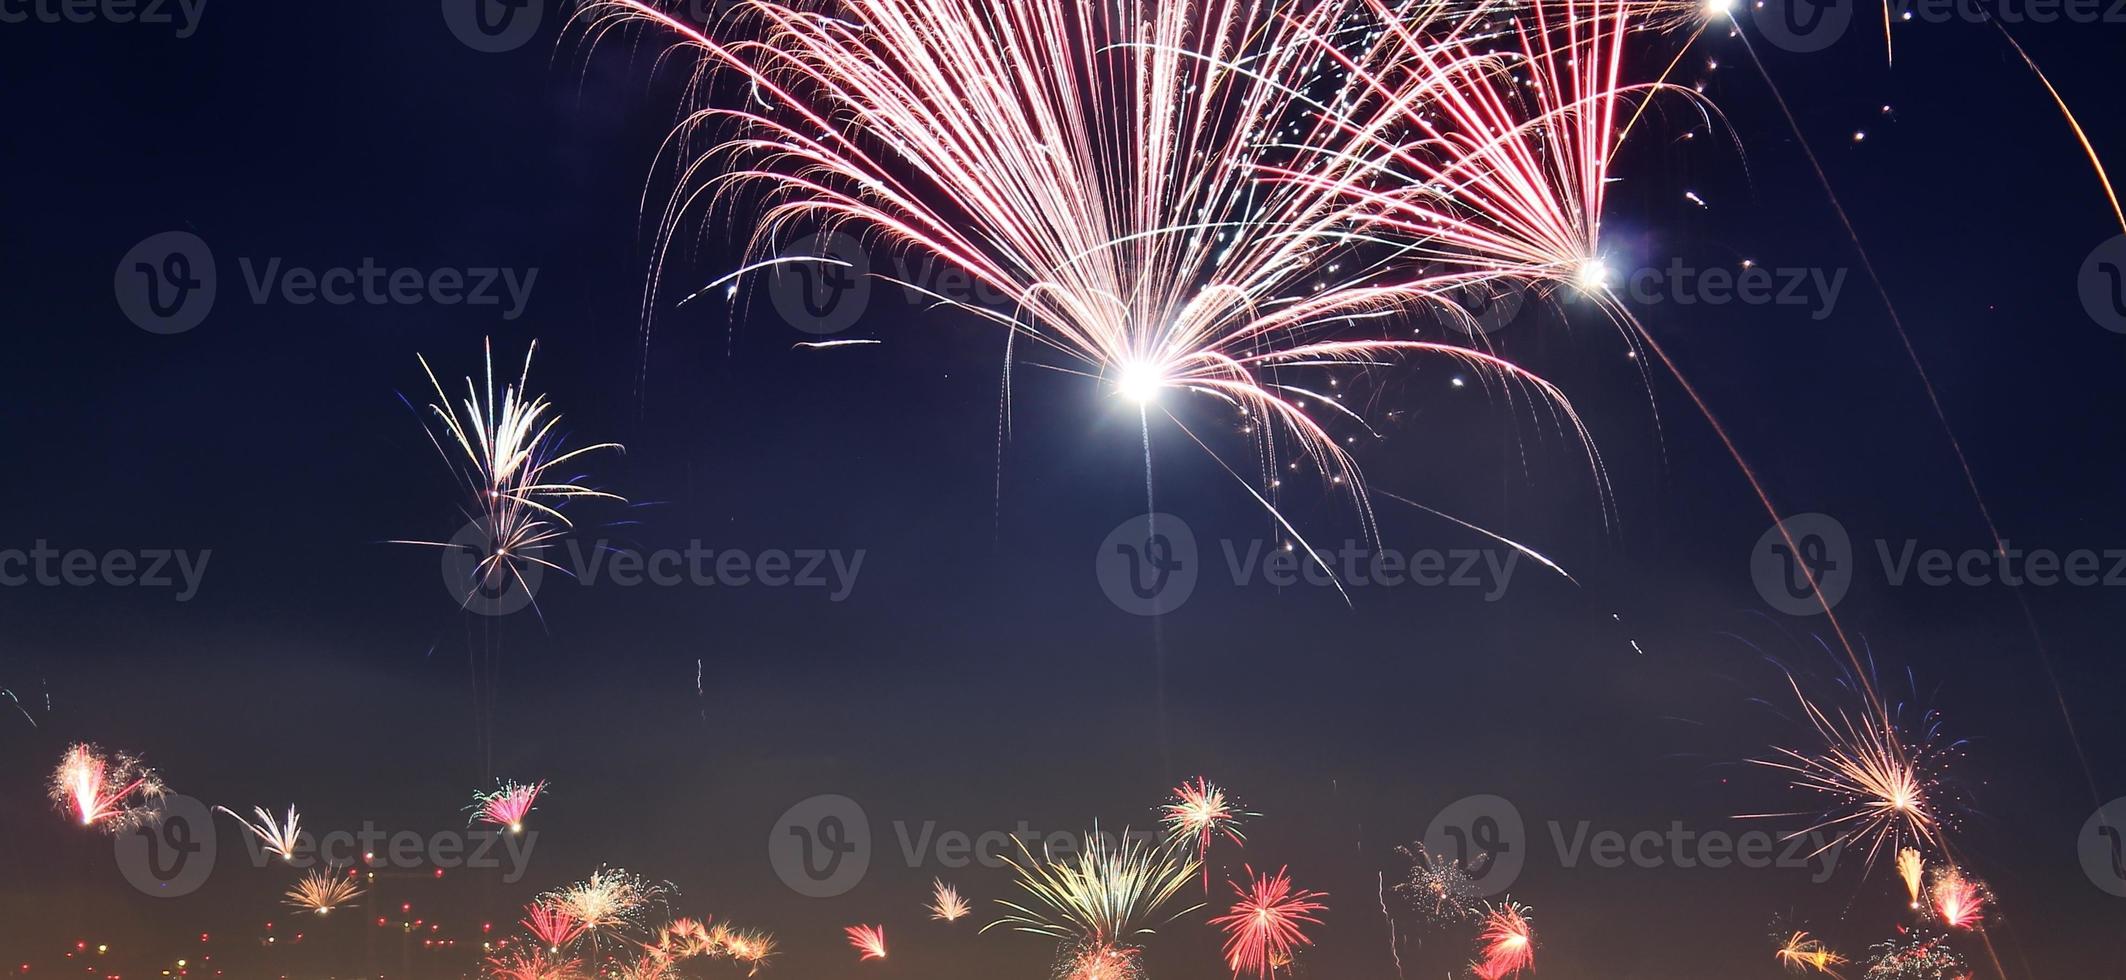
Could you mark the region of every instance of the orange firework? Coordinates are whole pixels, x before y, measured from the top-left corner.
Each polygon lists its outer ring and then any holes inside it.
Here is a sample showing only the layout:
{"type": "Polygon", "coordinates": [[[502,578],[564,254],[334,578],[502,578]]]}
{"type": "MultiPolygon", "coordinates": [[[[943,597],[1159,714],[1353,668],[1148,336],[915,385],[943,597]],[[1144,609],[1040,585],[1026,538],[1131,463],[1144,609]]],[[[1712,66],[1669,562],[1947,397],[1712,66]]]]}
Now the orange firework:
{"type": "Polygon", "coordinates": [[[1250,867],[1247,872],[1251,880],[1247,887],[1231,883],[1238,898],[1228,914],[1211,919],[1211,924],[1221,926],[1225,932],[1224,956],[1237,977],[1248,972],[1265,979],[1281,966],[1289,963],[1294,948],[1311,944],[1300,926],[1321,923],[1313,914],[1328,908],[1316,900],[1326,895],[1293,887],[1285,868],[1272,875],[1255,875],[1250,867]]]}
{"type": "Polygon", "coordinates": [[[1470,965],[1472,970],[1482,980],[1499,980],[1533,968],[1535,939],[1526,908],[1509,900],[1500,905],[1487,907],[1477,936],[1478,960],[1470,965]]]}
{"type": "Polygon", "coordinates": [[[860,952],[860,961],[881,960],[887,958],[887,946],[883,926],[870,926],[860,925],[846,928],[845,933],[851,945],[860,952]]]}
{"type": "Polygon", "coordinates": [[[588,980],[579,961],[567,958],[551,958],[545,950],[515,950],[486,959],[488,971],[487,976],[495,980],[588,980]]]}
{"type": "Polygon", "coordinates": [[[1063,962],[1056,972],[1057,980],[1142,980],[1143,974],[1139,950],[1130,947],[1098,942],[1081,945],[1066,952],[1063,962]]]}
{"type": "Polygon", "coordinates": [[[364,894],[353,876],[352,868],[344,875],[332,869],[312,870],[285,894],[288,906],[324,915],[364,894]]]}
{"type": "Polygon", "coordinates": [[[520,923],[543,945],[553,952],[557,952],[581,937],[585,929],[584,924],[566,909],[556,904],[542,901],[526,905],[526,916],[520,923]]]}
{"type": "Polygon", "coordinates": [[[1812,937],[1807,932],[1798,930],[1791,933],[1775,954],[1778,961],[1790,971],[1803,973],[1811,971],[1835,977],[1840,976],[1834,968],[1849,962],[1846,958],[1832,951],[1819,940],[1812,937]]]}
{"type": "Polygon", "coordinates": [[[933,920],[952,923],[970,914],[971,908],[955,887],[934,878],[933,887],[933,898],[929,908],[933,920]]]}
{"type": "Polygon", "coordinates": [[[1897,857],[1897,870],[1908,892],[1911,908],[1916,910],[1921,908],[1920,894],[1924,869],[1924,863],[1920,852],[1916,848],[1907,847],[1900,850],[1897,857]]]}

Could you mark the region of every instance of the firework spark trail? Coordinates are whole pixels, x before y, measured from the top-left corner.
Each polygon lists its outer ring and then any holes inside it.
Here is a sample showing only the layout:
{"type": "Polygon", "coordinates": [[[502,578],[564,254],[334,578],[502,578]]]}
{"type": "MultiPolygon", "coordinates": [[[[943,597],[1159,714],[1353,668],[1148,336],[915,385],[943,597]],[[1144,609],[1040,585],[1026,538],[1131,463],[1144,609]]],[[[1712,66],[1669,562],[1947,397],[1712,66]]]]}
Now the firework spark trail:
{"type": "Polygon", "coordinates": [[[12,690],[0,689],[0,694],[4,694],[34,729],[39,727],[35,719],[26,709],[12,690]]]}
{"type": "Polygon", "coordinates": [[[933,920],[952,923],[970,914],[971,910],[969,905],[954,886],[948,884],[939,879],[933,879],[933,897],[928,909],[933,920]]]}
{"type": "Polygon", "coordinates": [[[217,806],[216,809],[229,815],[264,844],[266,853],[277,855],[285,861],[292,861],[296,849],[300,841],[300,818],[295,806],[291,804],[282,820],[277,821],[262,805],[253,807],[257,822],[253,823],[229,808],[217,806]]]}
{"type": "Polygon", "coordinates": [[[92,743],[75,743],[68,748],[52,777],[49,792],[50,799],[82,827],[94,827],[116,834],[153,822],[158,812],[156,806],[166,791],[157,773],[132,756],[121,752],[106,753],[92,743]]]}
{"type": "Polygon", "coordinates": [[[1287,452],[1308,459],[1328,483],[1351,495],[1369,532],[1372,515],[1352,460],[1315,408],[1355,424],[1356,416],[1299,374],[1428,353],[1449,357],[1547,400],[1585,442],[1585,431],[1557,389],[1493,354],[1448,344],[1351,336],[1351,326],[1416,308],[1453,308],[1445,290],[1465,281],[1353,254],[1352,209],[1334,175],[1353,167],[1375,136],[1316,123],[1315,138],[1286,145],[1277,135],[1322,102],[1299,94],[1329,68],[1338,19],[1364,11],[1351,1],[1277,13],[1252,0],[1166,0],[1118,6],[1050,0],[998,5],[970,0],[849,0],[837,18],[766,0],[745,3],[757,37],[723,44],[641,0],[608,0],[588,6],[575,23],[593,40],[628,22],[651,22],[706,58],[696,91],[727,74],[750,86],[748,108],[703,108],[680,126],[667,148],[683,155],[697,131],[714,123],[737,133],[688,161],[657,227],[667,247],[693,209],[716,207],[743,186],[766,188],[767,208],[751,249],[759,262],[798,224],[853,225],[893,248],[937,257],[1008,299],[1011,315],[930,293],[931,299],[1001,323],[1148,411],[1172,391],[1200,395],[1238,416],[1267,475],[1287,452]],[[1265,180],[1264,167],[1315,179],[1265,180]]]}
{"type": "Polygon", "coordinates": [[[858,925],[845,928],[845,934],[852,947],[860,952],[859,961],[882,960],[887,958],[887,945],[883,926],[858,925]]]}
{"type": "Polygon", "coordinates": [[[311,871],[285,893],[286,905],[324,915],[364,894],[353,875],[352,868],[346,874],[332,868],[311,871]]]}
{"type": "MultiPolygon", "coordinates": [[[[1030,899],[1038,908],[998,899],[1010,913],[984,927],[982,932],[1001,926],[1027,933],[1097,943],[1121,943],[1135,937],[1154,934],[1155,916],[1195,875],[1197,863],[1185,853],[1170,847],[1155,847],[1125,831],[1118,845],[1095,828],[1073,858],[1063,861],[1035,857],[1019,842],[1020,858],[1004,857],[1030,899]]],[[[1191,906],[1164,917],[1162,924],[1201,906],[1191,906]]]]}
{"type": "Polygon", "coordinates": [[[1487,908],[1477,938],[1479,960],[1470,967],[1481,980],[1499,980],[1533,968],[1535,939],[1532,925],[1528,920],[1527,909],[1509,900],[1502,904],[1487,908]]]}
{"type": "Polygon", "coordinates": [[[1328,910],[1319,900],[1324,894],[1294,887],[1285,868],[1272,875],[1257,875],[1247,868],[1248,886],[1230,883],[1238,899],[1227,914],[1209,920],[1227,933],[1222,953],[1236,977],[1250,973],[1263,980],[1268,980],[1276,969],[1290,962],[1296,948],[1312,944],[1301,928],[1322,923],[1313,913],[1328,910]]]}
{"type": "Polygon", "coordinates": [[[474,814],[468,822],[483,822],[506,829],[512,833],[522,833],[524,821],[548,785],[543,779],[530,784],[519,784],[513,781],[503,783],[493,792],[475,794],[473,802],[468,808],[474,814]]]}
{"type": "Polygon", "coordinates": [[[1920,895],[1924,870],[1924,864],[1921,852],[1914,848],[1906,847],[1899,850],[1896,865],[1899,875],[1907,890],[1911,908],[1916,910],[1921,907],[1920,895]]]}

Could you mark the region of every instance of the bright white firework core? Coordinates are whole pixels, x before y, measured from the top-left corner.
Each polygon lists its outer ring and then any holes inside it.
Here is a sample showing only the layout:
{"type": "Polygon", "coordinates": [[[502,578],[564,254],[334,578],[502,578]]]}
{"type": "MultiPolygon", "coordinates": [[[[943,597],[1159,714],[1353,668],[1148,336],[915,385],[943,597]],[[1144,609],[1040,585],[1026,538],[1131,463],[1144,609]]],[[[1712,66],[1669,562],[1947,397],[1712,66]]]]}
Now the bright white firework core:
{"type": "Polygon", "coordinates": [[[1165,384],[1163,373],[1153,366],[1142,361],[1122,364],[1118,372],[1117,390],[1122,396],[1137,404],[1148,404],[1156,400],[1165,384]]]}
{"type": "Polygon", "coordinates": [[[1590,292],[1599,292],[1606,289],[1610,276],[1610,270],[1607,263],[1597,257],[1583,261],[1576,273],[1576,280],[1581,288],[1590,292]]]}
{"type": "Polygon", "coordinates": [[[1714,19],[1731,16],[1736,6],[1737,0],[1705,0],[1704,8],[1708,17],[1714,19]]]}

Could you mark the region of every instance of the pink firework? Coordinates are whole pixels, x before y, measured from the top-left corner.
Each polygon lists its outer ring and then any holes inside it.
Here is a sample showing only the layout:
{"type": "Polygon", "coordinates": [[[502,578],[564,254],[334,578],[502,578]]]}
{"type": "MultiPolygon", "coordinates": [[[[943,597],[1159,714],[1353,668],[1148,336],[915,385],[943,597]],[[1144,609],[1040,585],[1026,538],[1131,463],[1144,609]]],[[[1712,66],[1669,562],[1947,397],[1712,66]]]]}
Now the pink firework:
{"type": "Polygon", "coordinates": [[[475,795],[472,806],[474,822],[483,822],[508,829],[512,833],[520,833],[523,829],[523,822],[548,784],[542,780],[531,784],[519,784],[512,781],[503,783],[495,792],[475,795]]]}
{"type": "Polygon", "coordinates": [[[558,906],[542,902],[535,902],[526,906],[526,917],[520,922],[539,942],[550,950],[557,952],[582,936],[585,930],[584,924],[567,910],[558,906]]]}
{"type": "Polygon", "coordinates": [[[883,926],[870,926],[860,925],[846,928],[845,933],[851,945],[860,952],[860,961],[882,960],[887,957],[886,939],[883,926]]]}
{"type": "Polygon", "coordinates": [[[1256,876],[1249,868],[1250,885],[1231,884],[1238,898],[1228,914],[1210,920],[1225,931],[1224,956],[1237,977],[1245,973],[1267,979],[1278,969],[1290,963],[1294,948],[1311,944],[1300,926],[1321,923],[1313,914],[1328,908],[1316,900],[1326,895],[1293,887],[1285,868],[1272,875],[1256,876]]]}
{"type": "MultiPolygon", "coordinates": [[[[847,268],[851,263],[822,253],[775,255],[804,230],[844,231],[882,249],[930,257],[965,272],[995,305],[931,293],[931,298],[1010,332],[1007,354],[1094,380],[1145,425],[1170,420],[1193,436],[1190,418],[1207,412],[1245,437],[1248,465],[1264,476],[1251,490],[1268,506],[1287,463],[1304,463],[1371,517],[1348,445],[1364,422],[1334,392],[1336,375],[1411,356],[1439,355],[1554,404],[1575,434],[1584,434],[1558,390],[1511,363],[1470,346],[1418,341],[1388,323],[1404,313],[1453,307],[1455,286],[1528,272],[1525,249],[1489,248],[1471,260],[1484,268],[1439,271],[1419,249],[1371,231],[1383,208],[1364,192],[1370,180],[1404,172],[1382,132],[1406,130],[1397,113],[1481,72],[1471,64],[1448,78],[1380,63],[1370,74],[1335,64],[1352,18],[1384,19],[1364,0],[1278,6],[1254,0],[1153,0],[1116,4],[1066,0],[843,0],[828,15],[802,0],[755,0],[742,6],[727,42],[644,0],[588,3],[574,22],[590,38],[641,22],[700,58],[699,95],[731,94],[691,114],[670,143],[681,181],[656,224],[664,256],[697,210],[729,207],[748,189],[765,201],[746,265],[694,295],[736,285],[743,276],[796,263],[847,268]]],[[[1571,189],[1586,194],[1583,171],[1573,169],[1571,189]]],[[[1552,127],[1581,134],[1562,117],[1552,127]]]]}
{"type": "Polygon", "coordinates": [[[1499,980],[1533,968],[1535,941],[1532,924],[1528,921],[1527,909],[1510,901],[1486,910],[1477,938],[1479,960],[1471,965],[1472,971],[1482,980],[1499,980]]]}
{"type": "Polygon", "coordinates": [[[1237,845],[1245,845],[1245,839],[1240,829],[1240,817],[1256,815],[1240,811],[1237,803],[1229,799],[1225,791],[1201,776],[1177,786],[1169,802],[1161,807],[1161,818],[1171,842],[1193,842],[1199,862],[1204,866],[1204,886],[1207,893],[1209,873],[1208,850],[1215,837],[1223,836],[1237,845]]]}
{"type": "Polygon", "coordinates": [[[1952,868],[1936,876],[1930,894],[1933,910],[1944,926],[1955,929],[1973,929],[1981,923],[1987,896],[1984,885],[1952,868]]]}
{"type": "Polygon", "coordinates": [[[52,777],[49,796],[59,808],[82,827],[95,827],[116,833],[144,824],[154,818],[154,805],[166,791],[155,772],[125,753],[106,753],[91,743],[77,743],[69,747],[52,777]]]}

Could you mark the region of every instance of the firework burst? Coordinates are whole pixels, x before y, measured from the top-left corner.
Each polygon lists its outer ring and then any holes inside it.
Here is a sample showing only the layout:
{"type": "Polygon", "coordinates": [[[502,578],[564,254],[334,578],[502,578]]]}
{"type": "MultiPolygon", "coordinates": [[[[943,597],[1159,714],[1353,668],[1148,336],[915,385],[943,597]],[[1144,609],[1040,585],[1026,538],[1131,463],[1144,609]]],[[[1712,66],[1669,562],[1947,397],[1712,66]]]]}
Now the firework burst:
{"type": "Polygon", "coordinates": [[[1937,920],[1947,928],[1969,930],[1980,926],[1990,894],[1983,882],[1970,878],[1953,866],[1935,873],[1929,891],[1932,910],[1937,920]]]}
{"type": "MultiPolygon", "coordinates": [[[[517,587],[531,592],[525,570],[533,566],[568,573],[543,555],[574,526],[559,508],[566,502],[578,498],[623,499],[585,486],[556,472],[559,468],[594,452],[623,449],[614,442],[568,450],[557,428],[560,418],[544,395],[533,395],[527,389],[530,365],[537,344],[529,346],[517,384],[497,386],[490,342],[486,347],[484,386],[467,377],[465,398],[455,405],[424,358],[418,358],[435,394],[428,433],[436,449],[458,477],[466,494],[468,518],[486,539],[472,566],[471,583],[461,602],[469,605],[476,596],[501,594],[517,587]]],[[[461,542],[395,541],[455,550],[467,547],[461,542]]]]}
{"type": "MultiPolygon", "coordinates": [[[[1158,914],[1194,876],[1198,866],[1184,851],[1155,845],[1125,831],[1118,843],[1095,828],[1075,857],[1064,861],[1034,858],[1020,841],[1020,858],[1006,858],[1031,903],[1026,905],[998,900],[1010,913],[984,927],[984,931],[1001,926],[1024,932],[1096,944],[1124,942],[1133,937],[1153,934],[1158,914]]],[[[1194,905],[1157,921],[1163,923],[1198,907],[1194,905]]]]}
{"type": "Polygon", "coordinates": [[[327,868],[309,872],[285,893],[286,903],[291,907],[324,915],[360,896],[363,892],[350,870],[343,874],[336,869],[327,868]]]}
{"type": "Polygon", "coordinates": [[[1920,897],[1924,871],[1924,862],[1921,854],[1916,848],[1906,847],[1899,850],[1896,862],[1897,871],[1908,893],[1911,908],[1916,910],[1922,907],[1920,897]]]}
{"type": "Polygon", "coordinates": [[[1467,870],[1455,859],[1431,856],[1420,844],[1397,849],[1412,864],[1404,879],[1394,890],[1427,916],[1429,921],[1444,924],[1466,920],[1476,914],[1482,894],[1467,870]]]}
{"type": "Polygon", "coordinates": [[[557,953],[581,937],[585,929],[584,924],[564,907],[544,901],[527,904],[521,924],[527,931],[551,952],[557,953]]]}
{"type": "Polygon", "coordinates": [[[513,950],[486,959],[486,976],[492,980],[588,980],[581,963],[573,959],[551,957],[547,950],[513,950]]]}
{"type": "Polygon", "coordinates": [[[1527,908],[1509,901],[1485,909],[1477,938],[1477,961],[1471,964],[1472,971],[1482,980],[1499,980],[1533,968],[1535,939],[1527,908]]]}
{"type": "Polygon", "coordinates": [[[1054,974],[1055,980],[1145,980],[1140,951],[1136,948],[1105,943],[1082,943],[1067,946],[1054,974]]]}
{"type": "MultiPolygon", "coordinates": [[[[1364,426],[1331,390],[1336,370],[1436,354],[1538,395],[1582,428],[1557,389],[1503,359],[1463,346],[1387,337],[1386,321],[1414,309],[1452,308],[1449,290],[1500,271],[1444,273],[1413,267],[1414,249],[1366,235],[1382,206],[1356,191],[1386,164],[1382,136],[1337,108],[1361,102],[1401,110],[1444,80],[1413,76],[1399,92],[1368,100],[1381,78],[1347,70],[1340,50],[1349,24],[1377,17],[1359,0],[1279,7],[1250,0],[1155,0],[1133,3],[848,0],[827,17],[803,3],[751,0],[738,19],[758,22],[745,39],[724,44],[645,0],[605,0],[587,6],[575,22],[592,38],[629,23],[647,23],[701,58],[700,94],[728,78],[738,107],[710,106],[690,115],[668,145],[681,156],[679,183],[657,225],[663,256],[697,208],[726,206],[746,187],[765,196],[748,264],[702,293],[755,271],[840,263],[821,255],[769,257],[801,228],[850,229],[890,250],[927,255],[959,269],[1004,300],[995,308],[903,284],[1008,330],[1007,364],[1029,346],[1044,366],[1096,379],[1146,421],[1156,412],[1186,429],[1178,396],[1199,399],[1248,438],[1262,487],[1249,487],[1270,511],[1284,457],[1307,461],[1326,483],[1352,496],[1370,529],[1364,486],[1333,425],[1364,426]],[[1312,94],[1337,75],[1343,91],[1312,94]]],[[[648,302],[654,310],[660,275],[653,272],[648,302]]]]}
{"type": "Polygon", "coordinates": [[[474,813],[471,822],[483,822],[508,829],[512,833],[522,833],[524,821],[548,784],[542,780],[526,785],[511,781],[502,783],[495,791],[488,793],[476,793],[469,809],[474,813]]]}
{"type": "MultiPolygon", "coordinates": [[[[1789,840],[1826,830],[1829,840],[1816,854],[1837,846],[1865,844],[1870,868],[1883,853],[1901,853],[1909,845],[1939,846],[1948,813],[1940,794],[1946,762],[1960,749],[1961,743],[1943,743],[1931,715],[1919,736],[1906,732],[1889,712],[1871,704],[1857,713],[1828,709],[1809,700],[1790,677],[1790,684],[1811,726],[1822,740],[1823,748],[1812,752],[1774,746],[1774,757],[1753,761],[1788,775],[1792,786],[1828,797],[1834,802],[1813,825],[1790,836],[1789,840]]],[[[1751,814],[1755,817],[1786,816],[1791,814],[1751,814]]]]}
{"type": "Polygon", "coordinates": [[[764,932],[748,930],[731,931],[722,938],[721,945],[723,952],[735,962],[747,967],[749,976],[757,975],[778,950],[774,938],[764,932]]]}
{"type": "Polygon", "coordinates": [[[970,914],[971,908],[955,887],[934,878],[932,900],[929,907],[932,920],[953,923],[970,914]]]}
{"type": "Polygon", "coordinates": [[[277,820],[262,806],[254,806],[255,822],[246,819],[229,808],[217,806],[216,809],[231,816],[263,844],[265,853],[276,855],[284,861],[291,861],[300,842],[300,818],[295,806],[290,804],[283,819],[277,820]]]}
{"type": "Polygon", "coordinates": [[[668,889],[622,869],[599,868],[588,879],[542,895],[538,903],[564,912],[579,923],[585,933],[591,935],[634,928],[640,924],[650,905],[663,900],[668,889]]]}
{"type": "Polygon", "coordinates": [[[1221,836],[1240,846],[1244,846],[1245,838],[1241,831],[1241,818],[1260,815],[1241,811],[1237,802],[1229,800],[1226,791],[1201,776],[1174,789],[1171,800],[1160,808],[1161,821],[1172,844],[1187,844],[1195,850],[1198,863],[1203,864],[1203,883],[1207,892],[1209,876],[1208,853],[1214,838],[1221,836]]]}
{"type": "Polygon", "coordinates": [[[1800,973],[1815,972],[1837,978],[1836,968],[1849,962],[1846,958],[1832,951],[1822,942],[1805,931],[1796,930],[1789,934],[1775,953],[1775,957],[1788,971],[1800,973]]]}
{"type": "Polygon", "coordinates": [[[1272,875],[1256,875],[1248,868],[1249,883],[1245,888],[1236,882],[1231,884],[1238,899],[1227,914],[1209,920],[1225,931],[1224,956],[1236,977],[1249,973],[1267,980],[1278,967],[1289,962],[1296,948],[1311,944],[1300,927],[1321,922],[1313,913],[1326,911],[1327,906],[1315,900],[1325,897],[1322,893],[1294,888],[1285,868],[1272,875]]]}
{"type": "Polygon", "coordinates": [[[1868,980],[1960,980],[1968,975],[1965,963],[1938,937],[1909,934],[1871,947],[1864,977],[1868,980]]]}
{"type": "Polygon", "coordinates": [[[98,828],[115,834],[153,822],[159,812],[157,807],[166,790],[157,774],[133,756],[119,752],[107,753],[91,743],[76,743],[67,749],[51,779],[49,798],[79,826],[98,828]]]}
{"type": "Polygon", "coordinates": [[[860,961],[882,960],[887,958],[887,945],[883,926],[858,925],[845,928],[845,934],[851,946],[860,952],[860,961]]]}

